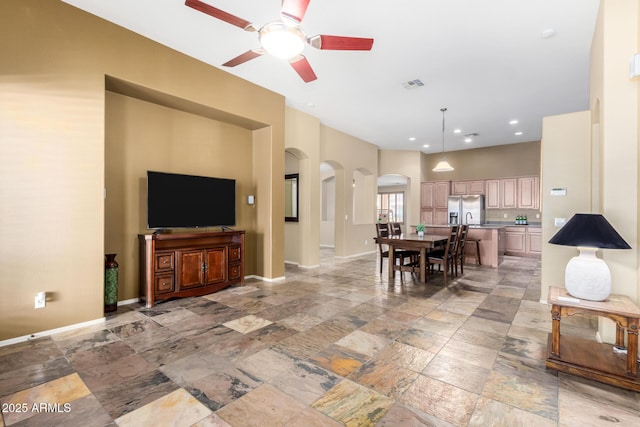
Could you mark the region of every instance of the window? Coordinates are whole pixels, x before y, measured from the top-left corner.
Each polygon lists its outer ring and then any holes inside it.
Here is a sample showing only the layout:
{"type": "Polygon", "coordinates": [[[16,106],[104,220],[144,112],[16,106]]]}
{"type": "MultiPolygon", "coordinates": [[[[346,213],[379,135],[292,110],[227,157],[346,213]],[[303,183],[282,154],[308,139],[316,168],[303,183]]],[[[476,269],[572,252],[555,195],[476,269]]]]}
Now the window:
{"type": "Polygon", "coordinates": [[[403,223],[404,213],[404,192],[398,192],[396,193],[378,193],[377,200],[377,209],[378,221],[385,222],[398,222],[403,223]]]}

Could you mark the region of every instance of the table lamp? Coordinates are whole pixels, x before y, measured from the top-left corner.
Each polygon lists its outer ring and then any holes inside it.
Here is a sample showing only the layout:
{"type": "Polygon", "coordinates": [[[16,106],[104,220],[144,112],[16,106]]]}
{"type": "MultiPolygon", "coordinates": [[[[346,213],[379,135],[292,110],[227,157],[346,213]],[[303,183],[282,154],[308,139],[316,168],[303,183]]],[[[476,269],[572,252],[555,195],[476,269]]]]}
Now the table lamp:
{"type": "Polygon", "coordinates": [[[565,286],[568,293],[574,297],[594,301],[605,301],[611,292],[611,273],[605,262],[596,256],[598,248],[607,249],[632,249],[627,243],[601,214],[584,214],[580,213],[574,215],[548,242],[552,244],[577,247],[580,252],[578,256],[572,258],[566,266],[565,275],[565,286]]]}

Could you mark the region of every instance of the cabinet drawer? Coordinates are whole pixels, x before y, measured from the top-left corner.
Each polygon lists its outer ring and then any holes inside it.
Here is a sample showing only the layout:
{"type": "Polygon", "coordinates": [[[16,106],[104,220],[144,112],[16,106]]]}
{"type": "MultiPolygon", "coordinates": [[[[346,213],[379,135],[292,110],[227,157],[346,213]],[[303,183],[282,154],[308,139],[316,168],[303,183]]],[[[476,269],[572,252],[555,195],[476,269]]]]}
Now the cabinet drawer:
{"type": "Polygon", "coordinates": [[[228,254],[229,260],[229,262],[233,262],[240,261],[241,257],[241,250],[240,246],[229,246],[228,250],[229,250],[228,254]]]}
{"type": "Polygon", "coordinates": [[[228,276],[229,280],[240,278],[240,274],[241,270],[240,265],[229,265],[229,267],[228,276]]]}
{"type": "Polygon", "coordinates": [[[170,271],[174,269],[175,258],[174,252],[160,252],[155,254],[155,261],[154,263],[156,272],[166,271],[170,271]]]}
{"type": "Polygon", "coordinates": [[[170,293],[175,291],[174,278],[174,274],[163,274],[155,276],[155,293],[158,294],[170,293]]]}

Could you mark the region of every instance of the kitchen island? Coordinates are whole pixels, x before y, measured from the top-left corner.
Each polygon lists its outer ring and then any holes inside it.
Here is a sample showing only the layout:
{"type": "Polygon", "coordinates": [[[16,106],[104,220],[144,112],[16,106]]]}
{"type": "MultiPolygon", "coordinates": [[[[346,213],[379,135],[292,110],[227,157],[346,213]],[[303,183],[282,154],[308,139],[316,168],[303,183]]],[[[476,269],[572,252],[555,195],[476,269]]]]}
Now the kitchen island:
{"type": "MultiPolygon", "coordinates": [[[[488,224],[484,225],[469,225],[468,239],[478,240],[478,245],[480,252],[480,257],[482,264],[496,268],[502,263],[505,252],[505,225],[488,224]]],[[[468,242],[465,246],[465,264],[472,264],[476,263],[476,244],[468,242]]],[[[426,225],[426,234],[439,234],[448,235],[449,225],[426,225]]]]}

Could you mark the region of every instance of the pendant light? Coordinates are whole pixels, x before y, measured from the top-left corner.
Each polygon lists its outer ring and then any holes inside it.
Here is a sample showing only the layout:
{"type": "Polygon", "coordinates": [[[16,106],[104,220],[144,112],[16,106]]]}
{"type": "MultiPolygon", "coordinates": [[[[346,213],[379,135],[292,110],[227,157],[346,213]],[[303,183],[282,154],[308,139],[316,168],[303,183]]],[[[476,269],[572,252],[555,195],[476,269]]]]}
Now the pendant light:
{"type": "Polygon", "coordinates": [[[441,108],[440,112],[441,111],[443,116],[442,121],[442,154],[441,159],[438,163],[435,168],[431,169],[435,172],[444,172],[453,171],[454,169],[446,160],[444,153],[445,126],[445,118],[444,114],[447,110],[447,108],[441,108]]]}

